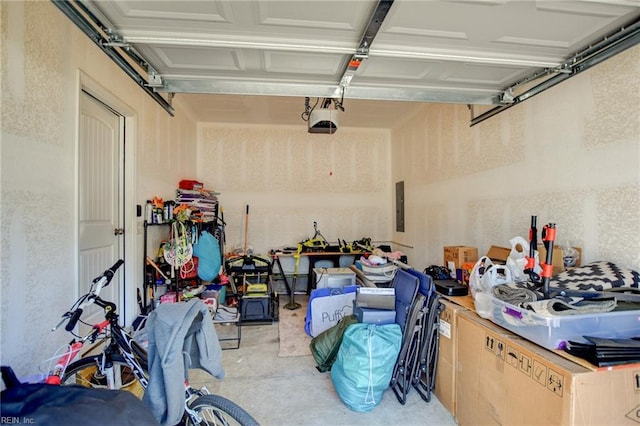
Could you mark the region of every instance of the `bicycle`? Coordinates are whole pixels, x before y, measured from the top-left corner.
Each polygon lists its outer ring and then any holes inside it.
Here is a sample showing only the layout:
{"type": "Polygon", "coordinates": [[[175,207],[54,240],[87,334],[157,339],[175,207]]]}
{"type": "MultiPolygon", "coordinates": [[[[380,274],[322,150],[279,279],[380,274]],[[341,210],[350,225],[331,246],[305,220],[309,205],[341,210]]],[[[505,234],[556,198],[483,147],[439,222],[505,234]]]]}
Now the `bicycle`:
{"type": "MultiPolygon", "coordinates": [[[[51,331],[55,330],[68,320],[65,330],[73,334],[74,338],[69,345],[69,350],[58,359],[52,372],[45,381],[52,384],[77,385],[94,388],[124,389],[141,398],[148,385],[148,367],[146,350],[119,324],[119,316],[114,303],[103,300],[99,296],[102,288],[108,286],[116,271],[125,262],[118,260],[113,266],[94,279],[88,293],[80,297],[64,315],[61,321],[51,331]],[[76,335],[73,331],[78,321],[88,325],[81,320],[84,309],[93,303],[104,310],[105,320],[92,326],[92,330],[84,336],[76,335]],[[100,354],[85,357],[73,361],[86,342],[94,343],[99,342],[105,344],[100,354]]],[[[192,388],[185,377],[185,410],[181,424],[190,425],[223,425],[238,424],[243,426],[258,425],[257,421],[242,408],[230,400],[219,395],[210,394],[206,387],[199,389],[192,388]]]]}

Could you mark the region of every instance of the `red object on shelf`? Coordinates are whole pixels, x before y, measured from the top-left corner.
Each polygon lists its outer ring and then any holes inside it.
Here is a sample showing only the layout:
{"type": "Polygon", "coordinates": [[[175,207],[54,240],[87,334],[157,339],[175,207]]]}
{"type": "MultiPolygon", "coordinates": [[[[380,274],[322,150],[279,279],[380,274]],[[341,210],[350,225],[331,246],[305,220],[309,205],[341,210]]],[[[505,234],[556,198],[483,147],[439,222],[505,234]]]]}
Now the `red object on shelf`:
{"type": "Polygon", "coordinates": [[[179,183],[179,188],[188,190],[201,189],[204,187],[204,183],[194,180],[181,180],[179,183]]]}

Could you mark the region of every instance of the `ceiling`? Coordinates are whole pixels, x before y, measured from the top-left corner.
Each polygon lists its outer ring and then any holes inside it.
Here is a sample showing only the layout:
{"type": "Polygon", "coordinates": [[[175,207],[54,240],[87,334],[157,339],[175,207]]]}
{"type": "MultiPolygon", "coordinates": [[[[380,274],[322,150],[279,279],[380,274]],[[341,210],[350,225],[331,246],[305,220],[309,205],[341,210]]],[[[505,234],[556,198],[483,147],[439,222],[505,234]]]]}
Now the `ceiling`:
{"type": "Polygon", "coordinates": [[[342,126],[390,127],[422,102],[440,102],[496,106],[504,100],[505,89],[518,85],[534,73],[554,74],[551,70],[560,71],[579,52],[630,25],[636,25],[640,16],[640,0],[537,1],[521,0],[428,1],[410,0],[381,1],[373,0],[232,0],[166,1],[99,0],[81,2],[102,20],[114,40],[133,50],[148,63],[149,84],[156,93],[171,94],[189,103],[201,121],[244,122],[279,124],[300,124],[305,97],[343,99],[342,126]]]}

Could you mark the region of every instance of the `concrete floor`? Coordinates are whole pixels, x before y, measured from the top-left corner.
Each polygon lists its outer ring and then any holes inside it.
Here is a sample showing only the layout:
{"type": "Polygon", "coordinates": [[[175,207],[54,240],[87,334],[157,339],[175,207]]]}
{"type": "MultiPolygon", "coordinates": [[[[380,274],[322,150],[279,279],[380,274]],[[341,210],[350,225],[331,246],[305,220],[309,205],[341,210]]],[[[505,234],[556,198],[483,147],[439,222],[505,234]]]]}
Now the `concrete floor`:
{"type": "MultiPolygon", "coordinates": [[[[367,414],[351,411],[341,400],[334,389],[330,373],[320,373],[315,368],[315,361],[312,356],[279,357],[279,331],[278,322],[271,325],[254,325],[242,327],[242,339],[240,349],[223,351],[223,364],[226,376],[223,380],[217,380],[206,373],[195,370],[190,374],[193,387],[205,384],[211,392],[221,395],[236,402],[246,410],[263,426],[329,425],[333,426],[344,425],[457,425],[452,416],[433,395],[429,403],[424,402],[415,390],[410,391],[405,405],[401,405],[390,388],[386,391],[380,404],[367,414]]],[[[229,333],[235,333],[235,326],[216,325],[220,337],[229,333]]]]}

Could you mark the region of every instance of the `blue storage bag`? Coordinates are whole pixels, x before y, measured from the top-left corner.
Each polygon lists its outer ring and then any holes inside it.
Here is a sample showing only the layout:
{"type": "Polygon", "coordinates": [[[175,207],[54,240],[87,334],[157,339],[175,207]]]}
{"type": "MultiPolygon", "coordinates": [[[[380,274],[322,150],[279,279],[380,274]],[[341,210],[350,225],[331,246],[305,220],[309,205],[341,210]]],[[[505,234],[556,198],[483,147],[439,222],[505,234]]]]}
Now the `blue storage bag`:
{"type": "Polygon", "coordinates": [[[343,340],[331,370],[331,378],[337,393],[341,399],[349,409],[359,412],[369,412],[380,403],[384,392],[389,386],[395,364],[400,351],[402,339],[402,331],[398,324],[379,325],[363,323],[349,325],[343,336],[343,340]]]}
{"type": "Polygon", "coordinates": [[[219,242],[213,235],[206,231],[202,231],[197,243],[193,247],[193,255],[198,257],[198,277],[205,281],[213,281],[219,274],[222,262],[219,242]]]}

